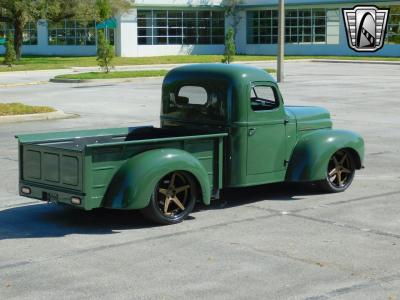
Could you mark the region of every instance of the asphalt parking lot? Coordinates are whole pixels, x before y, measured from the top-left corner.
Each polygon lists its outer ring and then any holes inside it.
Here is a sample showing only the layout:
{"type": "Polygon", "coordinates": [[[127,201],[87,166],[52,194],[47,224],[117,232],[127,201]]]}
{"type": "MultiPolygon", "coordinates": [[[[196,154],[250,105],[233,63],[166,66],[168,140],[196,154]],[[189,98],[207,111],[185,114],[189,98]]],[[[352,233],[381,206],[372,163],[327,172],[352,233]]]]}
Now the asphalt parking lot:
{"type": "Polygon", "coordinates": [[[13,135],[18,133],[56,131],[84,128],[122,127],[146,124],[158,124],[161,79],[148,79],[116,84],[53,84],[0,88],[0,102],[20,101],[25,103],[50,105],[71,113],[79,114],[80,118],[0,125],[0,299],[79,299],[86,298],[131,299],[400,299],[400,65],[386,65],[338,63],[291,62],[286,65],[287,78],[280,88],[287,104],[320,105],[331,110],[334,127],[355,130],[364,136],[366,144],[365,169],[358,172],[350,190],[340,194],[320,194],[314,189],[296,185],[279,184],[224,191],[223,200],[208,207],[199,207],[188,221],[172,226],[155,226],[145,220],[136,212],[101,211],[85,212],[66,210],[54,205],[19,197],[17,193],[17,145],[13,135]]]}

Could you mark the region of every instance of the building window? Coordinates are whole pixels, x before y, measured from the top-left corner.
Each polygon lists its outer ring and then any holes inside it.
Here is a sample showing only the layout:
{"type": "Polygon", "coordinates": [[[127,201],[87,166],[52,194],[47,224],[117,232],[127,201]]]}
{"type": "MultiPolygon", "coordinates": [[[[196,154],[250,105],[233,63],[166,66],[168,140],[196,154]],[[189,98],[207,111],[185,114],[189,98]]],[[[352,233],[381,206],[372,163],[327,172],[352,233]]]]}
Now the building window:
{"type": "Polygon", "coordinates": [[[171,45],[175,44],[179,45],[186,44],[224,44],[224,37],[225,19],[223,11],[206,11],[164,10],[138,10],[138,45],[171,45]]]}
{"type": "MultiPolygon", "coordinates": [[[[285,14],[285,42],[295,44],[324,44],[339,43],[339,10],[313,9],[288,9],[285,14]]],[[[278,41],[278,10],[263,10],[261,11],[247,11],[247,44],[276,44],[278,41]]]]}
{"type": "Polygon", "coordinates": [[[388,22],[387,33],[386,42],[390,44],[400,44],[400,6],[391,6],[390,9],[390,14],[388,22]]]}
{"type": "MultiPolygon", "coordinates": [[[[23,32],[23,45],[37,45],[37,28],[36,24],[32,22],[28,22],[25,26],[23,32]]],[[[13,35],[14,33],[14,29],[13,25],[4,22],[0,22],[0,38],[6,38],[7,35],[10,31],[13,35]]]]}
{"type": "Polygon", "coordinates": [[[64,20],[59,22],[48,22],[48,39],[49,45],[96,45],[96,32],[95,21],[86,21],[68,20],[64,20]]]}

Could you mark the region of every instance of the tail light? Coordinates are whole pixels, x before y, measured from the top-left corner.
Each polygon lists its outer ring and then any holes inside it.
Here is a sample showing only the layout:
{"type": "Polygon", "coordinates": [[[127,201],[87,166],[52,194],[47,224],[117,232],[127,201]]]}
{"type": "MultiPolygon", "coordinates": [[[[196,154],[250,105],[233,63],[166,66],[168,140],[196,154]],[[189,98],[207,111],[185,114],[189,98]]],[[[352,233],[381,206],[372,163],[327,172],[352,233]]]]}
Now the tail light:
{"type": "Polygon", "coordinates": [[[80,205],[81,203],[81,199],[78,197],[72,197],[71,199],[71,203],[76,205],[80,205]]]}
{"type": "Polygon", "coordinates": [[[31,189],[28,187],[22,187],[21,190],[22,193],[25,194],[31,194],[31,189]]]}

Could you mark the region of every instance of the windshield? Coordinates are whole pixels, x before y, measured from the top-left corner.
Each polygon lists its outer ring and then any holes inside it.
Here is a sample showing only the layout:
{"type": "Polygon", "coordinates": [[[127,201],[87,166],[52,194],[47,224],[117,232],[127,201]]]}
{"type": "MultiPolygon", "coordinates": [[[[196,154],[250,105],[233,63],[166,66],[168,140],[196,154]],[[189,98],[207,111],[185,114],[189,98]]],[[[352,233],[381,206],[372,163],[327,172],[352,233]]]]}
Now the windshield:
{"type": "Polygon", "coordinates": [[[188,85],[190,84],[180,86],[174,90],[165,92],[163,104],[163,113],[165,115],[183,120],[187,120],[193,122],[197,121],[206,122],[214,122],[223,123],[226,118],[226,90],[221,87],[207,87],[196,85],[188,85]]]}

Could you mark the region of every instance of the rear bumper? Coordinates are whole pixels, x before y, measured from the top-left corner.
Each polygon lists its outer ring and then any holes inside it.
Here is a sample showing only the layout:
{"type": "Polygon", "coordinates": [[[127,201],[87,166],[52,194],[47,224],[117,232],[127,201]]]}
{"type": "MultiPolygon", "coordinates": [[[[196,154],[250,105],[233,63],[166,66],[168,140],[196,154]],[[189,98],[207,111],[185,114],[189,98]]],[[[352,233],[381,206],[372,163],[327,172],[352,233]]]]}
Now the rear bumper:
{"type": "Polygon", "coordinates": [[[23,182],[23,181],[19,183],[19,195],[25,197],[41,200],[43,201],[70,205],[77,208],[85,209],[85,195],[81,193],[74,191],[61,191],[61,190],[35,184],[33,184],[30,182],[23,182]],[[71,202],[73,198],[80,199],[80,204],[76,204],[76,199],[75,204],[71,202]]]}

